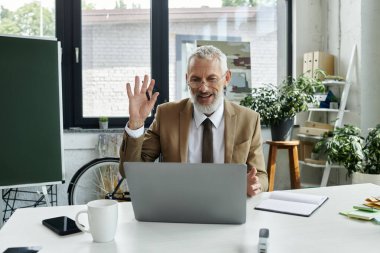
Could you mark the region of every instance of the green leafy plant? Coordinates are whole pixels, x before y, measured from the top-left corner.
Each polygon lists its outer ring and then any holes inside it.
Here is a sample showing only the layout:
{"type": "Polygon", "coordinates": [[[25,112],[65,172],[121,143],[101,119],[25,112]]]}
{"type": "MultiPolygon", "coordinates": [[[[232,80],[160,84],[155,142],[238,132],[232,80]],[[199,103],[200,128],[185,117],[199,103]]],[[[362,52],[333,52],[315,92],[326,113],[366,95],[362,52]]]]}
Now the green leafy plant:
{"type": "Polygon", "coordinates": [[[316,143],[314,147],[313,152],[318,153],[323,153],[327,154],[327,158],[330,163],[334,163],[343,165],[347,169],[349,177],[353,172],[362,171],[363,169],[363,163],[364,155],[363,148],[364,138],[360,136],[361,130],[357,127],[350,125],[344,125],[344,127],[338,128],[325,134],[323,139],[316,143]]]}
{"type": "MultiPolygon", "coordinates": [[[[308,77],[304,75],[300,75],[297,79],[289,78],[286,80],[278,87],[271,84],[267,84],[263,87],[253,88],[251,94],[248,94],[240,103],[240,104],[253,110],[259,113],[261,118],[261,124],[270,125],[276,124],[282,120],[292,118],[298,113],[303,111],[307,111],[310,104],[315,104],[318,102],[313,95],[318,92],[324,92],[325,88],[320,79],[308,77]]],[[[322,71],[318,71],[323,75],[326,74],[322,71]]]]}
{"type": "Polygon", "coordinates": [[[380,124],[378,124],[375,128],[371,129],[370,130],[365,140],[365,144],[363,149],[365,158],[364,163],[364,167],[363,172],[369,174],[380,174],[380,124]]]}
{"type": "Polygon", "coordinates": [[[326,134],[322,140],[316,143],[313,152],[323,153],[327,154],[327,157],[330,163],[335,163],[342,164],[347,170],[349,176],[354,172],[359,172],[367,174],[380,174],[380,123],[375,128],[371,129],[365,139],[360,135],[360,129],[351,125],[344,125],[344,127],[335,129],[335,130],[326,134]]]}
{"type": "Polygon", "coordinates": [[[99,117],[99,122],[108,122],[108,117],[102,116],[103,117],[99,117]]]}

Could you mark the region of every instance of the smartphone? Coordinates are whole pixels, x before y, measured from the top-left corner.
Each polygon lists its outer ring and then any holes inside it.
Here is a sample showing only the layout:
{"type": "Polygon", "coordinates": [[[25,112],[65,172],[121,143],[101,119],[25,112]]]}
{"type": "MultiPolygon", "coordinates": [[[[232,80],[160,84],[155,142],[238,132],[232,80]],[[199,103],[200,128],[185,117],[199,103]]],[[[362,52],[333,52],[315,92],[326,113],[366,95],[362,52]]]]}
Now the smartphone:
{"type": "Polygon", "coordinates": [[[44,225],[59,235],[64,236],[62,235],[67,235],[80,232],[82,231],[76,226],[75,221],[65,216],[59,216],[61,217],[56,217],[43,220],[42,223],[44,225]]]}
{"type": "Polygon", "coordinates": [[[33,247],[14,247],[6,249],[3,253],[36,253],[42,248],[39,246],[35,246],[33,247]]]}

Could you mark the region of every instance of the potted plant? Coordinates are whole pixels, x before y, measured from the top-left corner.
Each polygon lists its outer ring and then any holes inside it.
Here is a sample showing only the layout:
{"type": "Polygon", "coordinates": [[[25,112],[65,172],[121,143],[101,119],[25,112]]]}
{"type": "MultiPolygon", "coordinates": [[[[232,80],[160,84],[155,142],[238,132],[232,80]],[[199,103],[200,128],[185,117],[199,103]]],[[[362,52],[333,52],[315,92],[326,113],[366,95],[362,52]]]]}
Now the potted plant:
{"type": "Polygon", "coordinates": [[[332,131],[328,132],[324,134],[323,139],[316,143],[313,150],[313,153],[326,154],[328,161],[332,164],[334,163],[343,165],[347,170],[349,177],[354,172],[362,170],[364,154],[363,151],[363,146],[364,138],[360,136],[361,130],[357,127],[350,125],[344,125],[344,127],[339,128],[339,127],[332,131]]]}
{"type": "Polygon", "coordinates": [[[315,145],[314,152],[326,153],[329,163],[335,163],[343,165],[347,170],[348,176],[352,176],[352,182],[357,183],[370,182],[380,184],[380,123],[374,128],[369,130],[368,136],[364,139],[360,134],[360,129],[351,125],[344,125],[344,127],[335,129],[334,131],[325,134],[324,138],[315,145]]]}
{"type": "Polygon", "coordinates": [[[369,129],[369,132],[365,140],[364,147],[363,146],[364,158],[363,167],[361,171],[355,172],[352,179],[353,183],[358,183],[369,182],[374,183],[380,185],[380,123],[375,128],[369,129]]]}
{"type": "Polygon", "coordinates": [[[365,166],[364,170],[369,174],[380,174],[380,124],[378,124],[375,128],[371,129],[370,130],[366,138],[365,143],[364,149],[365,159],[365,166]]]}
{"type": "Polygon", "coordinates": [[[102,129],[108,129],[108,117],[102,116],[103,117],[99,117],[99,128],[102,129]]]}
{"type": "MultiPolygon", "coordinates": [[[[249,94],[239,103],[242,105],[250,108],[260,114],[261,122],[264,125],[271,126],[272,140],[284,140],[290,137],[291,131],[293,124],[294,117],[297,113],[308,110],[310,104],[317,104],[317,99],[313,95],[318,92],[324,92],[325,88],[320,79],[300,75],[298,78],[288,78],[279,86],[275,86],[271,84],[267,84],[261,87],[253,88],[251,94],[249,94]]],[[[324,71],[319,71],[320,73],[324,75],[324,71]]]]}

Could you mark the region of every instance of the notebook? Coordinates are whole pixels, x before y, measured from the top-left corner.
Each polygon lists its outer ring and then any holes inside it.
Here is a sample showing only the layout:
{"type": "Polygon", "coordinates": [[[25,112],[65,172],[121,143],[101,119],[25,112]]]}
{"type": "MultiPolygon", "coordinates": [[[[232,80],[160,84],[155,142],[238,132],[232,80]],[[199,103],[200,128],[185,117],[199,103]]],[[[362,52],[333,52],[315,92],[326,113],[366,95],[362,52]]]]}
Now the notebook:
{"type": "Polygon", "coordinates": [[[134,212],[136,220],[148,222],[200,223],[207,224],[243,224],[246,220],[246,174],[247,172],[246,165],[232,164],[201,164],[179,163],[159,163],[137,162],[124,162],[124,169],[131,197],[134,212]]]}
{"type": "Polygon", "coordinates": [[[264,200],[258,205],[255,208],[255,209],[275,212],[296,215],[308,217],[325,202],[328,198],[327,196],[323,196],[307,194],[290,192],[286,191],[275,191],[271,192],[269,198],[264,200]]]}

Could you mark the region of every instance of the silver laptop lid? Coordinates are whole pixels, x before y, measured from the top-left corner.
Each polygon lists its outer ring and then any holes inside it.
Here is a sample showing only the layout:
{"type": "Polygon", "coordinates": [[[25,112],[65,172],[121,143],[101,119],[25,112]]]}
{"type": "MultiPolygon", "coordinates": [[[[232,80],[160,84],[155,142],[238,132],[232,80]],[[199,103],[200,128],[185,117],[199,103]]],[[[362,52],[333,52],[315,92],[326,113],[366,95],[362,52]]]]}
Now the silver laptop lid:
{"type": "Polygon", "coordinates": [[[246,165],[238,164],[201,164],[179,163],[166,163],[124,162],[124,169],[131,196],[135,217],[138,221],[161,222],[198,223],[237,224],[245,223],[246,219],[246,185],[247,181],[246,176],[247,171],[246,165]]]}

